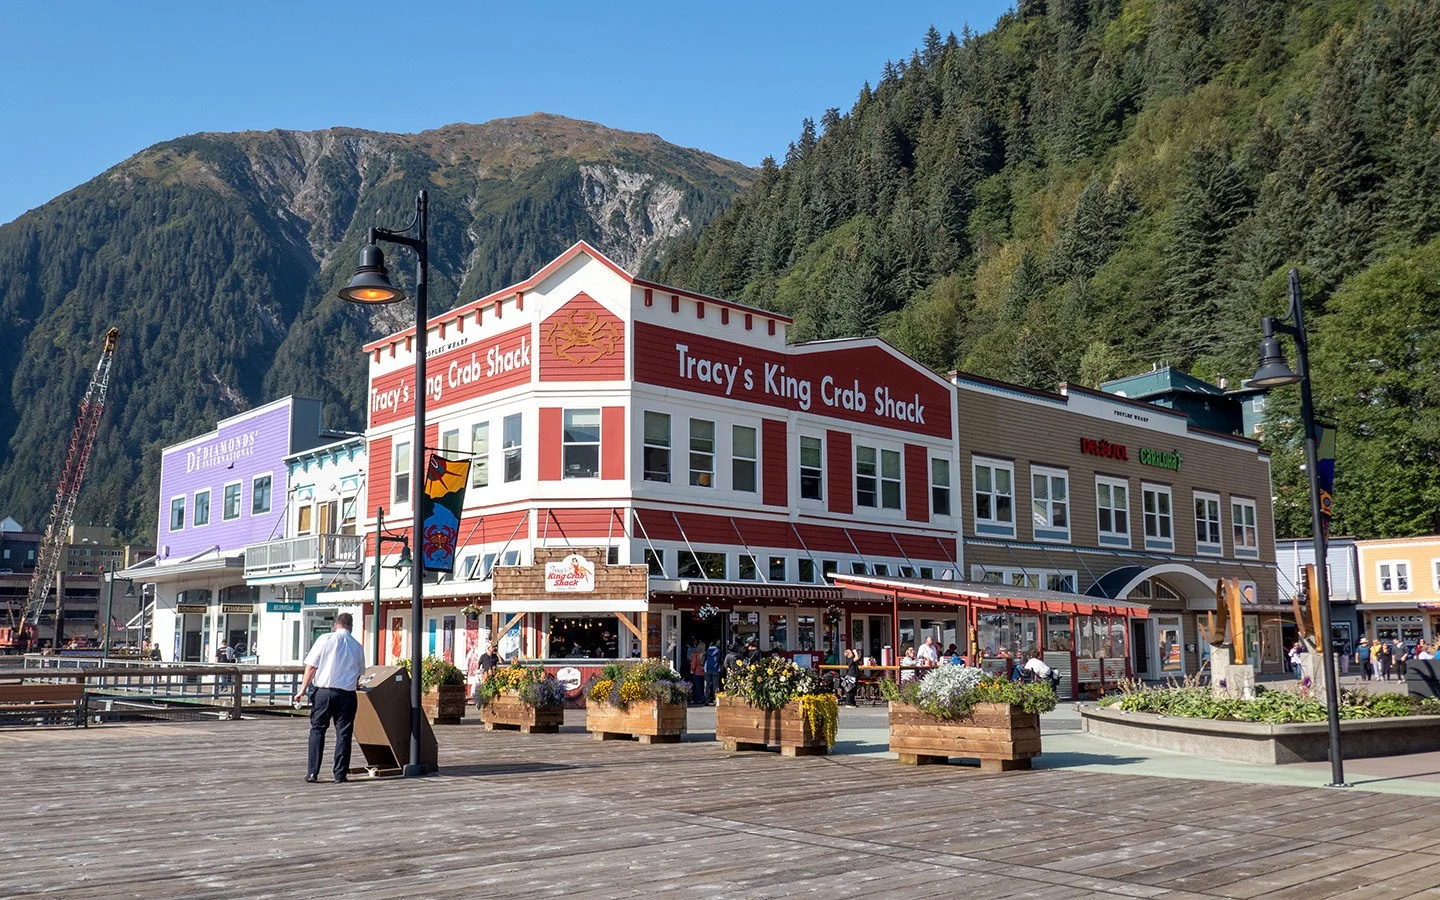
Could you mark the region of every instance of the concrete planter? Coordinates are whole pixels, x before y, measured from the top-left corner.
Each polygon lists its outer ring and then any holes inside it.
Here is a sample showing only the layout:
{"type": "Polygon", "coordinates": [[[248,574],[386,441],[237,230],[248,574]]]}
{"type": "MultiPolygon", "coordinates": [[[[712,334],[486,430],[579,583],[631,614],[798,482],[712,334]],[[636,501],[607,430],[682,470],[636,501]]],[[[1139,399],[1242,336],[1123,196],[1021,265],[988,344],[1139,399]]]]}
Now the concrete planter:
{"type": "Polygon", "coordinates": [[[948,720],[937,718],[909,704],[891,702],[889,706],[890,751],[896,753],[902,764],[921,765],[947,762],[949,757],[971,757],[980,759],[982,771],[991,772],[1030,768],[1032,758],[1041,754],[1040,715],[1022,711],[1008,704],[981,703],[975,706],[970,715],[960,719],[948,720]]]}
{"type": "Polygon", "coordinates": [[[563,708],[538,709],[524,703],[517,692],[507,691],[501,693],[481,708],[481,718],[486,730],[515,729],[525,734],[538,733],[557,733],[563,722],[563,708]]]}
{"type": "MultiPolygon", "coordinates": [[[[1282,764],[1328,760],[1328,728],[1326,723],[1270,724],[1171,717],[1097,707],[1082,708],[1082,730],[1101,738],[1211,758],[1258,764],[1282,764]]],[[[1440,750],[1440,716],[1411,716],[1407,717],[1344,720],[1340,723],[1342,748],[1346,759],[1425,752],[1440,750]]]]}
{"type": "Polygon", "coordinates": [[[742,700],[722,694],[716,698],[716,737],[728,752],[762,750],[771,745],[779,745],[782,756],[827,754],[829,748],[824,733],[816,734],[805,720],[799,700],[794,700],[779,709],[768,711],[754,707],[742,700]]]}
{"type": "Polygon", "coordinates": [[[633,703],[625,710],[591,700],[586,707],[586,726],[596,740],[607,740],[636,738],[642,743],[670,743],[679,742],[687,727],[687,705],[649,700],[633,703]]]}

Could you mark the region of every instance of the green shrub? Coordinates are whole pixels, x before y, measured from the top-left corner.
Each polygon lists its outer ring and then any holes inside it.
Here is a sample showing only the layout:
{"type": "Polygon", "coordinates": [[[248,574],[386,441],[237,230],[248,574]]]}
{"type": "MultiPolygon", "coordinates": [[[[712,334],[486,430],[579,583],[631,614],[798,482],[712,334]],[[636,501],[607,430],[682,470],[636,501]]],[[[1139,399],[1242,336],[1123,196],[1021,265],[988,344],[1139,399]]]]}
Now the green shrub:
{"type": "MultiPolygon", "coordinates": [[[[461,685],[465,683],[464,674],[459,668],[440,657],[431,655],[424,658],[422,662],[421,680],[422,692],[428,693],[437,685],[461,685]]],[[[407,675],[411,674],[410,661],[407,657],[397,664],[406,671],[407,675]]]]}

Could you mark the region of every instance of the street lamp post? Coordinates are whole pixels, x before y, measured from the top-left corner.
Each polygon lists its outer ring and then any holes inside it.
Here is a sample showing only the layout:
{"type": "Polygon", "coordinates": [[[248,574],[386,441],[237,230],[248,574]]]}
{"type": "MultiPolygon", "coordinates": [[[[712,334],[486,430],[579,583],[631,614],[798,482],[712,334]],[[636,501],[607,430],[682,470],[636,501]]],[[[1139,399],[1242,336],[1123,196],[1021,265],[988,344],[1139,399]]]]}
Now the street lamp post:
{"type": "MultiPolygon", "coordinates": [[[[338,292],[341,299],[361,304],[385,304],[405,300],[405,292],[391,284],[377,240],[408,247],[418,255],[415,307],[414,425],[412,443],[411,484],[412,527],[411,547],[421,548],[423,527],[421,501],[423,495],[426,388],[426,346],[428,319],[428,194],[422,189],[417,197],[415,218],[404,230],[371,228],[357,268],[349,284],[338,292]],[[409,236],[414,229],[418,236],[409,236]]],[[[405,778],[428,774],[420,756],[423,711],[421,706],[422,594],[424,578],[423,552],[413,557],[411,604],[411,722],[409,760],[403,771],[405,778]]]]}
{"type": "MultiPolygon", "coordinates": [[[[107,598],[104,626],[104,636],[102,644],[102,664],[107,664],[111,646],[113,622],[113,595],[116,569],[114,560],[111,560],[109,567],[107,598]]],[[[135,597],[133,581],[127,580],[126,599],[135,597]]]]}
{"type": "Polygon", "coordinates": [[[386,534],[384,523],[384,507],[377,507],[377,536],[375,568],[373,577],[374,585],[374,625],[372,637],[373,658],[375,665],[380,665],[381,641],[380,634],[382,622],[380,573],[383,566],[383,549],[385,543],[402,543],[402,549],[399,559],[391,568],[398,569],[410,568],[413,564],[409,548],[408,537],[401,535],[394,536],[386,534]]]}
{"type": "Polygon", "coordinates": [[[1319,649],[1325,678],[1329,747],[1332,777],[1329,787],[1345,787],[1340,735],[1337,674],[1333,649],[1328,587],[1326,537],[1324,533],[1317,458],[1317,439],[1308,356],[1308,341],[1304,325],[1298,269],[1290,268],[1288,275],[1289,312],[1285,319],[1263,317],[1259,367],[1248,386],[1265,389],[1298,383],[1301,391],[1301,414],[1310,498],[1321,630],[1319,649]],[[1277,333],[1291,335],[1296,345],[1298,372],[1289,369],[1277,333]]]}

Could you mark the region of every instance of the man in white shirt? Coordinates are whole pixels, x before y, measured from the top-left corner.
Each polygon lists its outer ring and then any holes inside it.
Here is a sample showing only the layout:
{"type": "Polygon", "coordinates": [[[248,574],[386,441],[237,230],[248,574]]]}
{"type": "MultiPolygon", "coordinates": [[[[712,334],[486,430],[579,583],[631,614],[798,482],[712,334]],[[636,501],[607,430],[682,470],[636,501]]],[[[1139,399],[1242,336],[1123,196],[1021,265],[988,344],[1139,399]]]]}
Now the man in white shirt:
{"type": "Polygon", "coordinates": [[[927,636],[923,645],[919,648],[918,655],[921,666],[932,667],[937,666],[939,662],[939,649],[933,636],[927,636]]]}
{"type": "Polygon", "coordinates": [[[1054,685],[1054,679],[1052,679],[1053,669],[1045,663],[1039,650],[1032,651],[1023,668],[1024,672],[1031,673],[1037,681],[1049,681],[1054,685]]]}
{"type": "Polygon", "coordinates": [[[336,618],[333,631],[317,640],[305,660],[305,673],[295,696],[298,701],[313,682],[316,689],[312,707],[306,782],[316,783],[324,749],[325,735],[331,719],[335,722],[336,734],[333,769],[335,783],[346,783],[349,768],[352,735],[357,706],[357,682],[365,668],[363,647],[352,635],[353,619],[350,613],[339,613],[336,618]]]}

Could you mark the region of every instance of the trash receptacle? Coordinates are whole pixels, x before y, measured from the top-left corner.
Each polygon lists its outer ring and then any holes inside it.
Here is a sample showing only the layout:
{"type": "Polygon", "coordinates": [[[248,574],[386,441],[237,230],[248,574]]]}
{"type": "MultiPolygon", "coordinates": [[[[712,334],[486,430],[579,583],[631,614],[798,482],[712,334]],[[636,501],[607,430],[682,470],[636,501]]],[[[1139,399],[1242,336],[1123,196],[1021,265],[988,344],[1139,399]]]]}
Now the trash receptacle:
{"type": "MultiPolygon", "coordinates": [[[[358,681],[357,710],[353,735],[367,764],[360,772],[367,771],[372,775],[398,774],[409,761],[409,751],[411,711],[409,675],[400,666],[373,666],[366,669],[358,681]]],[[[429,722],[421,717],[420,760],[430,772],[438,769],[438,750],[435,736],[429,722]]]]}
{"type": "Polygon", "coordinates": [[[1424,698],[1440,698],[1440,660],[1428,660],[1410,659],[1405,664],[1406,668],[1405,685],[1408,695],[1424,698]]]}

